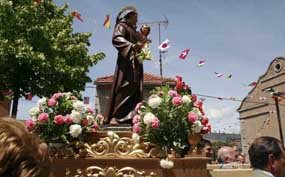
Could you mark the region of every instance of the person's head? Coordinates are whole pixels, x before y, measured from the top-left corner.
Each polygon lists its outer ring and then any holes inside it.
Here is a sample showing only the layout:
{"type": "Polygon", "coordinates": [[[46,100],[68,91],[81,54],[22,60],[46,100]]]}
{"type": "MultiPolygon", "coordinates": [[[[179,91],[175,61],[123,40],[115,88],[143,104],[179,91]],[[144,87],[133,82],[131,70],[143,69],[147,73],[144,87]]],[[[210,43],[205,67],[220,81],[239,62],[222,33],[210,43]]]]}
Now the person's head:
{"type": "Polygon", "coordinates": [[[123,8],[119,13],[117,17],[117,24],[120,21],[124,21],[128,23],[131,26],[136,26],[138,19],[137,21],[138,17],[138,14],[136,8],[132,6],[128,6],[124,8],[123,8]]]}
{"type": "Polygon", "coordinates": [[[245,155],[244,153],[239,153],[237,157],[237,161],[240,163],[244,164],[246,162],[245,155]]]}
{"type": "Polygon", "coordinates": [[[47,148],[44,144],[40,144],[39,139],[35,136],[27,131],[24,125],[16,120],[11,118],[0,118],[0,176],[7,177],[13,176],[14,177],[42,177],[49,176],[49,161],[48,157],[47,148]]]}
{"type": "Polygon", "coordinates": [[[217,153],[217,159],[218,163],[222,163],[224,164],[231,163],[236,161],[235,152],[233,148],[228,146],[224,146],[220,148],[217,153]]]}
{"type": "Polygon", "coordinates": [[[256,139],[254,141],[251,145],[248,151],[249,155],[249,159],[252,167],[256,169],[260,169],[271,172],[275,177],[278,177],[285,176],[284,170],[285,172],[285,152],[283,147],[280,141],[277,139],[273,137],[264,136],[256,139]]]}
{"type": "Polygon", "coordinates": [[[206,155],[206,157],[210,157],[213,158],[213,152],[212,145],[210,141],[206,139],[202,139],[199,143],[199,147],[200,145],[202,149],[205,153],[206,155]]]}

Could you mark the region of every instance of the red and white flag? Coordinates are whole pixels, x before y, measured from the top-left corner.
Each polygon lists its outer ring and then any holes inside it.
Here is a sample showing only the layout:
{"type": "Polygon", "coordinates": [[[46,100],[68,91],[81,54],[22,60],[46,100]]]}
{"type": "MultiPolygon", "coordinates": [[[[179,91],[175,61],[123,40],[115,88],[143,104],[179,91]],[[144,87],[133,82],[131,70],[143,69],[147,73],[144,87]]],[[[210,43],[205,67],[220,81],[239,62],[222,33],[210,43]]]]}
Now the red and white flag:
{"type": "Polygon", "coordinates": [[[179,56],[179,58],[184,60],[184,58],[185,60],[187,56],[190,51],[190,49],[187,49],[183,50],[179,56]]]}
{"type": "Polygon", "coordinates": [[[71,14],[74,18],[75,17],[82,22],[83,22],[83,20],[80,13],[78,11],[75,11],[71,12],[71,14]]]}
{"type": "Polygon", "coordinates": [[[200,67],[204,66],[205,62],[205,60],[200,60],[197,66],[200,67]]]}
{"type": "Polygon", "coordinates": [[[167,39],[161,43],[158,48],[161,52],[165,52],[170,46],[170,41],[167,39]]]}
{"type": "Polygon", "coordinates": [[[219,73],[215,72],[216,77],[221,78],[223,76],[225,75],[223,73],[219,73]]]}

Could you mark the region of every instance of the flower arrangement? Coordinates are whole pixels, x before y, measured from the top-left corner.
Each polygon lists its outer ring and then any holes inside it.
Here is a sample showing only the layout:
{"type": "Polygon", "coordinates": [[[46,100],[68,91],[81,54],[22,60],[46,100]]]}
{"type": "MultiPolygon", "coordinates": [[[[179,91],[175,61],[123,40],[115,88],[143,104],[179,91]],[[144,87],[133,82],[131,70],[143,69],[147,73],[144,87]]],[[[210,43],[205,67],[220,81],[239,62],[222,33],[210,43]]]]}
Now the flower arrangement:
{"type": "MultiPolygon", "coordinates": [[[[181,76],[176,76],[176,86],[173,90],[168,86],[163,86],[155,89],[152,93],[148,100],[138,104],[135,109],[136,114],[133,118],[133,132],[138,134],[142,137],[144,141],[152,143],[164,149],[173,149],[177,153],[182,156],[186,154],[190,146],[188,139],[197,134],[201,135],[210,132],[211,126],[203,110],[203,102],[197,99],[197,95],[192,95],[190,88],[183,82],[181,76]]],[[[170,163],[167,158],[162,164],[169,164],[165,166],[171,166],[171,161],[170,163]]]]}
{"type": "Polygon", "coordinates": [[[72,93],[68,92],[69,93],[56,93],[50,98],[45,97],[40,99],[37,106],[30,109],[29,112],[31,119],[26,120],[26,126],[28,130],[33,132],[38,133],[41,139],[47,142],[56,143],[61,143],[68,144],[73,141],[78,140],[83,142],[90,132],[94,132],[98,130],[104,119],[101,114],[95,114],[95,113],[90,106],[86,105],[81,101],[72,93]]]}
{"type": "Polygon", "coordinates": [[[139,52],[136,56],[139,60],[139,61],[143,62],[145,60],[151,60],[152,58],[153,57],[151,52],[149,48],[149,43],[146,43],[143,47],[140,53],[139,52]]]}

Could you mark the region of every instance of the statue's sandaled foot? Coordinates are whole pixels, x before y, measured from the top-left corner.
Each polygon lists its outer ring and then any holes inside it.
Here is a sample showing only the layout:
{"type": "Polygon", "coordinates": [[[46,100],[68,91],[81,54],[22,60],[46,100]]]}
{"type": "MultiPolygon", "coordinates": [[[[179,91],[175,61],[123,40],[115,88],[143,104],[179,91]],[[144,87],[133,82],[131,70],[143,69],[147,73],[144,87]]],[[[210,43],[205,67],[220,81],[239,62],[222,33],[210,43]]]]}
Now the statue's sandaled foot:
{"type": "Polygon", "coordinates": [[[118,121],[114,118],[113,117],[110,121],[110,123],[108,123],[112,126],[115,126],[119,124],[118,121]]]}

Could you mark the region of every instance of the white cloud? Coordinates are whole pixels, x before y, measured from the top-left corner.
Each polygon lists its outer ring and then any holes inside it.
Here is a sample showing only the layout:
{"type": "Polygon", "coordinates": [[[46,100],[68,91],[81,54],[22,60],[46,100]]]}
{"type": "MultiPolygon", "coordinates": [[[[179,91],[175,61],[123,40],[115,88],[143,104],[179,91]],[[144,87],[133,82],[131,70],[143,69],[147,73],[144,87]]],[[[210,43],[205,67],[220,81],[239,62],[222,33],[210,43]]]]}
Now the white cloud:
{"type": "Polygon", "coordinates": [[[229,107],[217,108],[211,108],[206,110],[206,115],[209,117],[210,123],[212,126],[212,132],[219,132],[236,133],[240,133],[240,124],[238,118],[238,114],[235,107],[227,106],[229,107]]]}
{"type": "Polygon", "coordinates": [[[212,108],[207,110],[206,113],[210,118],[216,118],[231,117],[233,116],[234,112],[235,111],[233,107],[226,107],[224,108],[212,108]]]}

